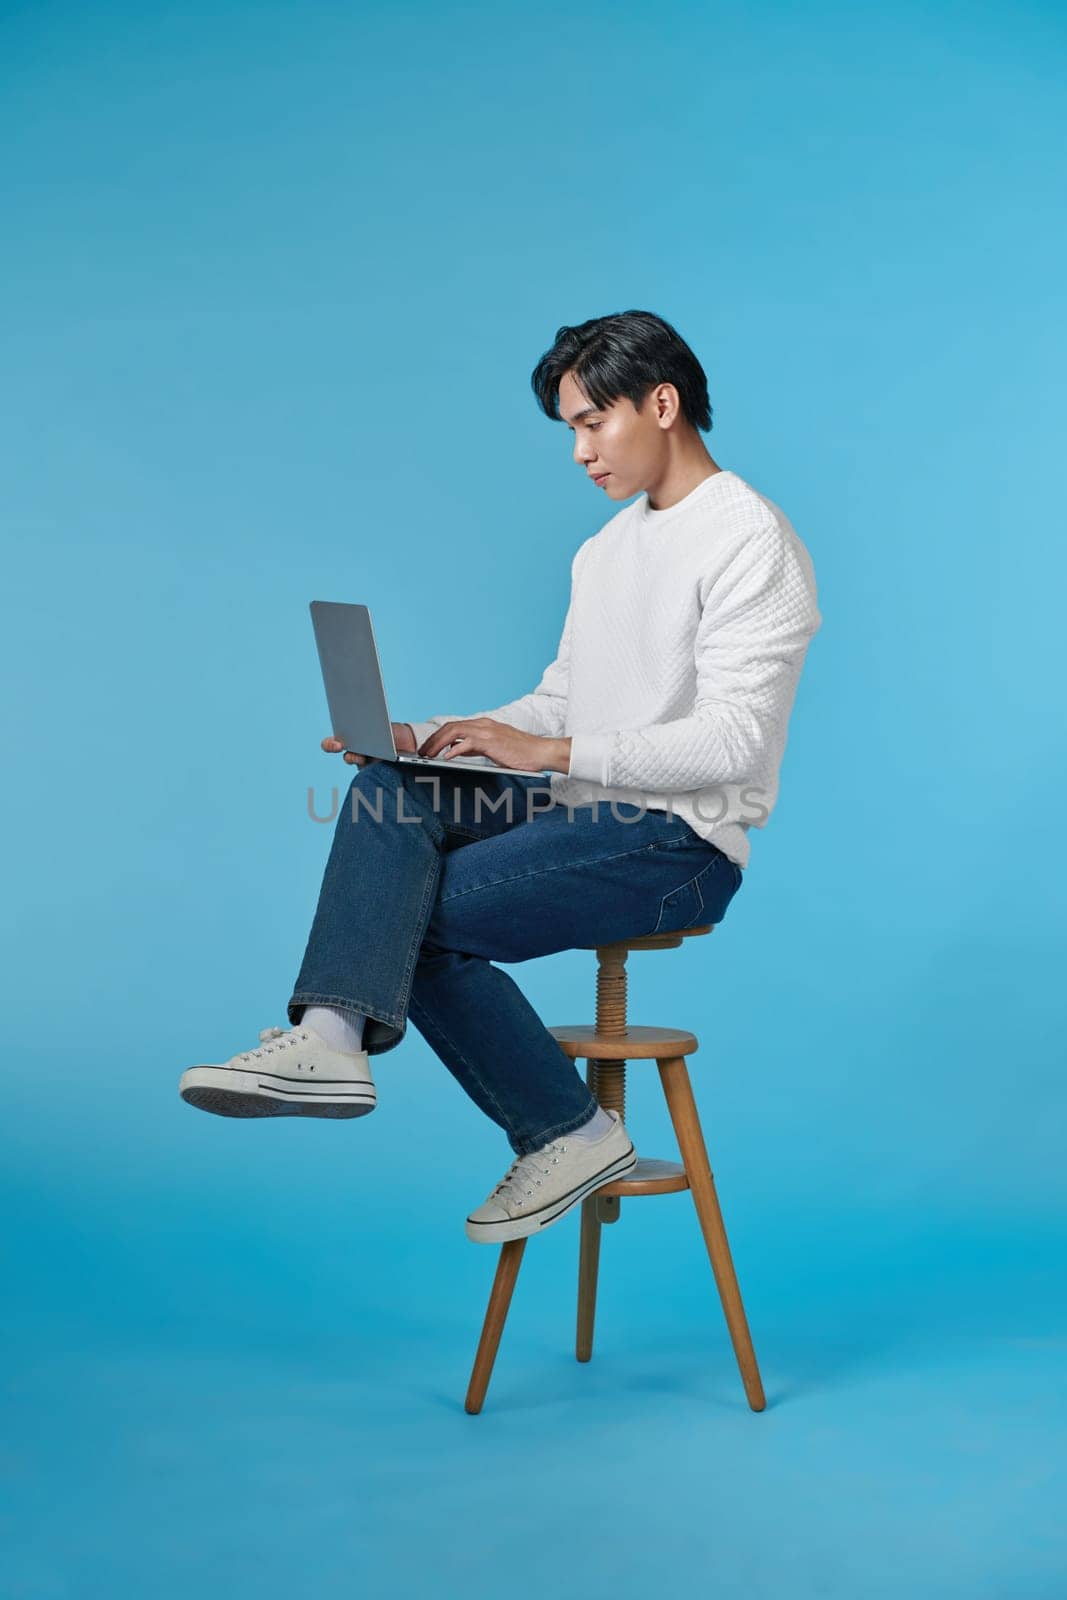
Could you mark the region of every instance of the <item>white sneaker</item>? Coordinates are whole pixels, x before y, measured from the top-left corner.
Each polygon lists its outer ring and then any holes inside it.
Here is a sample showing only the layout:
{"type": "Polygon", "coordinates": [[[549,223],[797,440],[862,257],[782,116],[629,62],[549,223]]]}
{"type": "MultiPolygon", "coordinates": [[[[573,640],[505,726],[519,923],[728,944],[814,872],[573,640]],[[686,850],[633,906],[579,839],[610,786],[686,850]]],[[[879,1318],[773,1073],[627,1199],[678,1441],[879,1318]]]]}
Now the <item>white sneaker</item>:
{"type": "Polygon", "coordinates": [[[298,1027],[289,1031],[274,1027],[260,1031],[260,1045],[219,1065],[196,1065],[183,1072],[179,1086],[182,1098],[195,1107],[225,1116],[244,1117],[291,1115],[343,1118],[365,1115],[376,1107],[376,1092],[366,1052],[343,1052],[330,1048],[314,1031],[298,1027]]]}
{"type": "Polygon", "coordinates": [[[478,1242],[495,1243],[528,1236],[556,1222],[594,1190],[631,1170],[637,1163],[636,1153],[617,1110],[610,1111],[614,1126],[596,1141],[576,1140],[565,1134],[535,1152],[518,1157],[485,1202],[466,1219],[467,1237],[478,1242]]]}

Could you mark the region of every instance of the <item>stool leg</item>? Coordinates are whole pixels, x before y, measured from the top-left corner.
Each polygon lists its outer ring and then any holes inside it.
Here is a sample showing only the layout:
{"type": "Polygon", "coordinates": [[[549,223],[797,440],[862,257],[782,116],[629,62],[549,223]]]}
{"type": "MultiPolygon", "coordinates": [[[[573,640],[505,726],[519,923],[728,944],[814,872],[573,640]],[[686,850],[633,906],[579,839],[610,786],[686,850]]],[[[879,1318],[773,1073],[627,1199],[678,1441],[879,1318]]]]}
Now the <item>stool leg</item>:
{"type": "Polygon", "coordinates": [[[465,1410],[470,1414],[480,1413],[492,1371],[526,1243],[525,1237],[505,1242],[502,1246],[465,1401],[465,1410]]]}
{"type": "Polygon", "coordinates": [[[684,1057],[658,1059],[657,1065],[700,1224],[714,1273],[728,1328],[749,1404],[755,1412],[765,1409],[765,1397],[726,1234],[691,1085],[684,1057]]]}
{"type": "Polygon", "coordinates": [[[576,1359],[581,1362],[589,1361],[592,1354],[600,1244],[600,1224],[596,1195],[586,1197],[581,1206],[576,1347],[576,1359]]]}

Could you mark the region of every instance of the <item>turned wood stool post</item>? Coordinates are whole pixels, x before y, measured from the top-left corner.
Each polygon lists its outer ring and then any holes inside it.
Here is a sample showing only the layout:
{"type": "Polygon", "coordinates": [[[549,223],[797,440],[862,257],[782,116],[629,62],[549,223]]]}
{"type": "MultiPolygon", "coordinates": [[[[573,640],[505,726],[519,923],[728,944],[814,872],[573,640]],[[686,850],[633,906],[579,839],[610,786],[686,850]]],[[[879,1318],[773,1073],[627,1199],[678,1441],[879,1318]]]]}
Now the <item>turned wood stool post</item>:
{"type": "MultiPolygon", "coordinates": [[[[627,956],[631,950],[677,948],[684,938],[713,931],[711,924],[674,933],[654,934],[596,947],[598,964],[595,1024],[549,1028],[571,1059],[586,1059],[586,1081],[604,1109],[615,1109],[625,1118],[626,1059],[655,1059],[682,1159],[681,1163],[641,1158],[627,1176],[605,1184],[581,1203],[576,1354],[579,1361],[588,1361],[592,1354],[601,1226],[618,1220],[622,1196],[635,1197],[691,1190],[749,1405],[756,1412],[766,1407],[763,1389],[685,1061],[697,1048],[696,1036],[684,1030],[635,1026],[627,1023],[627,956]]],[[[523,1238],[503,1243],[464,1406],[473,1415],[481,1410],[527,1240],[523,1238]]]]}

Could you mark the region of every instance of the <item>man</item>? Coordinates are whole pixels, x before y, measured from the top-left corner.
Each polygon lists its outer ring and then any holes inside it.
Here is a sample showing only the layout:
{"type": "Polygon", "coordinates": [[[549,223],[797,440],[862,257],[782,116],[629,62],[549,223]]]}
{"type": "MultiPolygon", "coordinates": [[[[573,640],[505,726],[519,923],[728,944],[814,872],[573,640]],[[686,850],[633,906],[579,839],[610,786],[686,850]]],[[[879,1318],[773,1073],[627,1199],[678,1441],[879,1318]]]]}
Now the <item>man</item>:
{"type": "Polygon", "coordinates": [[[345,751],[343,760],[359,767],[338,820],[302,965],[286,1010],[292,1028],[263,1030],[259,1044],[219,1065],[192,1066],[181,1078],[181,1094],[193,1105],[225,1115],[359,1116],[377,1104],[368,1058],[397,1046],[411,1021],[478,1106],[503,1128],[517,1157],[487,1200],[467,1217],[467,1236],[487,1243],[527,1236],[560,1219],[594,1189],[633,1168],[637,1158],[617,1111],[605,1112],[510,976],[495,964],[723,920],[749,859],[748,829],[764,826],[775,802],[787,728],[808,643],[821,624],[811,559],[782,511],[710,455],[700,435],[712,426],[705,373],[687,343],[658,315],[634,310],[562,328],[531,376],[543,412],[573,432],[573,458],[602,495],[623,505],[573,557],[570,600],[556,657],[532,692],[493,710],[393,725],[398,749],[433,756],[477,755],[532,775],[406,767],[345,751]]]}

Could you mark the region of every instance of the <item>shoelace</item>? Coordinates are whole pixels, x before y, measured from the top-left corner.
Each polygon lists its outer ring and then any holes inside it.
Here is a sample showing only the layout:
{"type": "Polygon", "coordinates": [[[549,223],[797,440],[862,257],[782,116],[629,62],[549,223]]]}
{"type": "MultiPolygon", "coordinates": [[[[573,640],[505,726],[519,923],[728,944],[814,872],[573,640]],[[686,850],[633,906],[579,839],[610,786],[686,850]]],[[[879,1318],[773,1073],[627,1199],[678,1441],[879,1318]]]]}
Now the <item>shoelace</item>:
{"type": "Polygon", "coordinates": [[[548,1175],[558,1162],[560,1155],[568,1149],[565,1141],[554,1141],[541,1150],[517,1157],[504,1177],[489,1196],[489,1200],[500,1199],[522,1206],[534,1194],[536,1187],[541,1186],[543,1179],[535,1174],[548,1175]]]}
{"type": "Polygon", "coordinates": [[[240,1058],[247,1060],[267,1054],[279,1049],[284,1049],[299,1041],[308,1041],[310,1036],[306,1031],[296,1029],[288,1031],[278,1027],[270,1027],[259,1031],[260,1047],[243,1053],[240,1058]]]}

